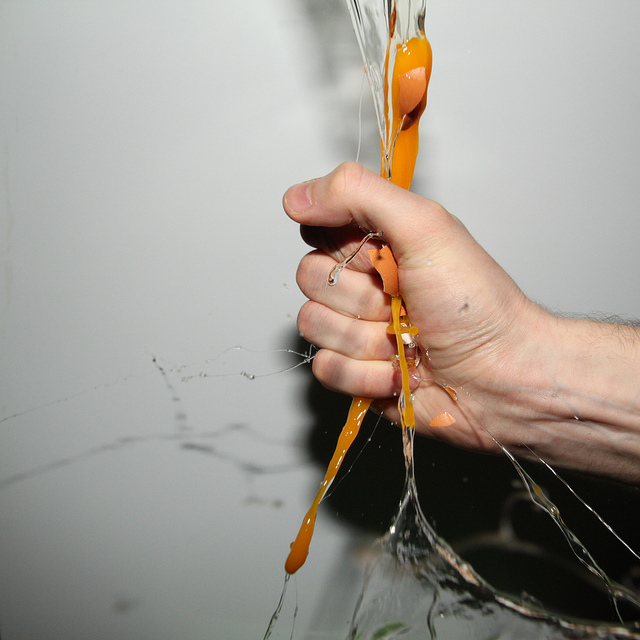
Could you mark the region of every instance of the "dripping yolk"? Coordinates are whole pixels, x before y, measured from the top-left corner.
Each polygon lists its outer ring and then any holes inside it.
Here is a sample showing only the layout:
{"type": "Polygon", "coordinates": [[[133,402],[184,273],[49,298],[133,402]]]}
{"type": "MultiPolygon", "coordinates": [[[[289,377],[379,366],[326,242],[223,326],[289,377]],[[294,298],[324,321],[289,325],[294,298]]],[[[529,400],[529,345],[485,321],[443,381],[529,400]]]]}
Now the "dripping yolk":
{"type": "MultiPolygon", "coordinates": [[[[414,338],[419,332],[417,327],[411,325],[410,321],[406,315],[402,315],[399,319],[398,324],[398,330],[404,343],[409,346],[415,346],[413,343],[414,338]]],[[[396,328],[392,320],[390,324],[387,327],[387,333],[394,335],[396,334],[396,328]]]]}
{"type": "Polygon", "coordinates": [[[407,190],[411,185],[418,149],[418,122],[426,106],[427,98],[427,90],[431,74],[432,62],[432,52],[428,40],[423,37],[415,37],[397,46],[394,68],[391,79],[392,107],[392,119],[390,130],[391,180],[407,190]]]}
{"type": "MultiPolygon", "coordinates": [[[[411,398],[409,365],[405,353],[403,335],[403,327],[401,323],[402,298],[399,294],[392,298],[391,310],[392,308],[392,324],[396,338],[398,361],[401,372],[402,386],[400,410],[402,428],[408,428],[413,429],[415,426],[415,421],[413,404],[411,398]]],[[[405,325],[410,324],[406,318],[405,325]]]]}
{"type": "Polygon", "coordinates": [[[329,464],[324,478],[312,504],[305,517],[285,563],[285,571],[290,575],[296,572],[304,563],[308,555],[310,543],[312,538],[319,505],[337,474],[349,448],[355,439],[372,400],[355,397],[352,401],[348,416],[340,435],[332,458],[329,464]]]}

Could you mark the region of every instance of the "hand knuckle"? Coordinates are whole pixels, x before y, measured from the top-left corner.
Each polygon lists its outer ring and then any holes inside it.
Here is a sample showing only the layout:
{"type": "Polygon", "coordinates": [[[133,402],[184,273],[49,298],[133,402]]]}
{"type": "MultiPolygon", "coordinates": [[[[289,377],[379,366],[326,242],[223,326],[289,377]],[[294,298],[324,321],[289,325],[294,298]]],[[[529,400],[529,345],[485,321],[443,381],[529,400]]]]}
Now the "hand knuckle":
{"type": "Polygon", "coordinates": [[[341,164],[331,175],[329,182],[329,192],[332,197],[340,200],[351,197],[351,194],[359,189],[364,181],[365,171],[364,167],[355,162],[349,161],[341,164]]]}

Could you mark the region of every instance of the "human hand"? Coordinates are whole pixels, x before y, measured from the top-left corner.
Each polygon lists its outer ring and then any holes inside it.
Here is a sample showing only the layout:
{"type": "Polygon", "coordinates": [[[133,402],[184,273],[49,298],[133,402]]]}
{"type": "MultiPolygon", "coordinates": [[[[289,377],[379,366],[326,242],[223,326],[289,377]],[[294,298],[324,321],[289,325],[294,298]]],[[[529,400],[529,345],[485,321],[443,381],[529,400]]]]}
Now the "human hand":
{"type": "Polygon", "coordinates": [[[325,177],[292,187],[284,196],[284,209],[291,218],[302,225],[303,239],[317,249],[303,258],[298,269],[298,284],[309,300],[301,309],[297,323],[302,336],[320,348],[313,361],[314,375],[328,388],[353,396],[374,398],[374,407],[394,423],[399,421],[397,398],[400,388],[399,376],[390,361],[396,351],[394,338],[385,331],[390,317],[390,298],[381,290],[381,281],[363,250],[342,273],[336,287],[327,286],[327,277],[334,265],[351,253],[366,231],[383,231],[382,240],[390,245],[398,265],[399,286],[411,323],[420,329],[416,340],[424,356],[414,373],[412,383],[417,430],[461,446],[482,451],[498,451],[495,438],[517,455],[530,458],[542,457],[549,462],[617,475],[610,460],[594,466],[595,455],[601,456],[605,435],[584,442],[584,427],[558,389],[563,389],[561,370],[557,365],[569,329],[560,320],[528,299],[499,265],[479,246],[459,220],[437,204],[398,187],[354,163],[344,164],[325,177]],[[429,428],[429,421],[445,410],[457,419],[455,424],[445,428],[429,428]]]}

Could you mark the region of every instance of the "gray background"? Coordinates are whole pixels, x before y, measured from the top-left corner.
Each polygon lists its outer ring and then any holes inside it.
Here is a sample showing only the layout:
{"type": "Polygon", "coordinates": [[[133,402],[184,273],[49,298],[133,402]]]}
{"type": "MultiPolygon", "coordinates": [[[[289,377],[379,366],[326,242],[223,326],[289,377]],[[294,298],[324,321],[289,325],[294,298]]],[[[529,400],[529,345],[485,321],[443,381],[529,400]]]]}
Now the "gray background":
{"type": "MultiPolygon", "coordinates": [[[[292,183],[326,173],[341,161],[357,157],[362,67],[346,9],[339,1],[269,0],[251,3],[186,0],[5,0],[0,3],[0,622],[3,640],[54,638],[228,639],[261,637],[282,587],[284,557],[321,475],[305,447],[310,414],[305,398],[308,366],[274,375],[304,359],[280,350],[297,349],[295,319],[302,297],[295,285],[296,263],[306,249],[280,207],[281,193],[292,183]]],[[[461,219],[530,296],[555,310],[639,316],[640,202],[640,3],[633,0],[431,1],[426,28],[434,51],[434,66],[414,190],[439,201],[461,219]]],[[[353,533],[323,510],[309,561],[296,580],[300,611],[296,625],[301,634],[325,610],[353,533]]],[[[377,170],[376,134],[365,86],[361,161],[377,170]]],[[[343,610],[333,622],[344,626],[349,616],[343,610]]]]}

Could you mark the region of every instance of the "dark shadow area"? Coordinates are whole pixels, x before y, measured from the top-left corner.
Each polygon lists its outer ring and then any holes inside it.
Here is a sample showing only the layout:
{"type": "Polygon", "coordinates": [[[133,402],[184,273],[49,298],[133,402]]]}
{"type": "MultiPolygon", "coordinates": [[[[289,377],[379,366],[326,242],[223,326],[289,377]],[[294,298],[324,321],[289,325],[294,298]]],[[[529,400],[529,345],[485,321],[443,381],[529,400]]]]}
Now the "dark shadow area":
{"type": "Polygon", "coordinates": [[[316,49],[319,66],[313,79],[323,105],[324,123],[327,138],[343,160],[355,160],[361,134],[363,143],[360,149],[360,160],[362,164],[374,167],[379,163],[379,137],[368,84],[364,81],[364,67],[345,0],[303,0],[302,7],[310,26],[311,40],[310,45],[316,49]],[[360,90],[361,85],[363,89],[363,104],[368,111],[368,116],[359,122],[360,90]]]}
{"type": "MultiPolygon", "coordinates": [[[[582,618],[616,621],[604,583],[584,568],[572,553],[561,531],[548,515],[531,503],[513,466],[506,457],[469,452],[429,438],[415,436],[416,479],[423,511],[438,533],[492,585],[519,598],[524,593],[544,604],[548,610],[582,618]]],[[[379,536],[386,531],[396,512],[402,493],[405,477],[399,428],[370,412],[322,508],[348,526],[379,536]]],[[[588,510],[541,464],[521,463],[559,508],[563,520],[584,544],[604,571],[614,580],[630,588],[638,588],[640,564],[588,510]]],[[[585,501],[635,550],[640,549],[640,529],[637,525],[637,515],[640,511],[640,491],[636,488],[595,477],[562,470],[556,470],[585,501]]],[[[308,367],[307,402],[314,416],[308,435],[309,453],[321,468],[326,468],[350,406],[350,398],[328,391],[317,382],[308,367]]],[[[627,620],[639,620],[640,615],[636,609],[622,607],[621,611],[627,620]]],[[[306,347],[302,343],[295,348],[303,352],[306,347]]]]}

